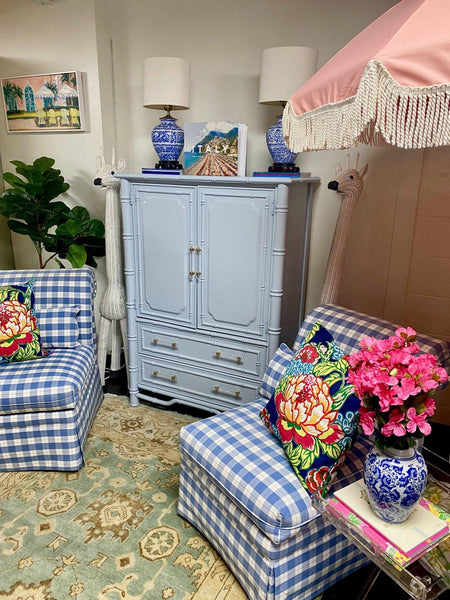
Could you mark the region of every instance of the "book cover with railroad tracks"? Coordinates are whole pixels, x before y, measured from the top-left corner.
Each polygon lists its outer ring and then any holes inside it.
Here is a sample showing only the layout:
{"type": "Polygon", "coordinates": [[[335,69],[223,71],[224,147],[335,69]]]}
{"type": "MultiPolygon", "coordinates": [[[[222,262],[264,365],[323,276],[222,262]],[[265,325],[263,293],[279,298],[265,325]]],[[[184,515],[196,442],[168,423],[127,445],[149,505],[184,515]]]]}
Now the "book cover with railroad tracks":
{"type": "Polygon", "coordinates": [[[238,122],[228,121],[185,123],[184,127],[185,139],[184,162],[184,173],[188,175],[219,176],[245,176],[247,133],[247,126],[238,122]]]}

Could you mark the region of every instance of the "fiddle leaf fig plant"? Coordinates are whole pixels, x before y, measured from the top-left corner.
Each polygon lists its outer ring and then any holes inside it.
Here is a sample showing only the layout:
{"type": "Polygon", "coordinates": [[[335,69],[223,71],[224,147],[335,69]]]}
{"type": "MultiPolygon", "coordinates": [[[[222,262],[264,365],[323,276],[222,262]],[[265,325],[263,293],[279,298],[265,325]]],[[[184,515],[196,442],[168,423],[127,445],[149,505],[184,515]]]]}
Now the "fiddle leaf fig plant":
{"type": "Polygon", "coordinates": [[[74,268],[86,265],[94,267],[98,266],[94,257],[105,256],[104,224],[99,220],[92,219],[86,208],[78,206],[71,209],[63,202],[55,199],[70,188],[59,169],[52,168],[56,160],[46,157],[40,157],[30,165],[18,160],[12,161],[17,174],[7,172],[2,175],[9,186],[0,197],[0,214],[8,219],[7,224],[10,230],[22,235],[28,235],[32,241],[38,255],[40,268],[45,268],[53,258],[61,268],[66,268],[61,260],[68,260],[74,268]],[[44,250],[50,254],[44,259],[44,250]]]}

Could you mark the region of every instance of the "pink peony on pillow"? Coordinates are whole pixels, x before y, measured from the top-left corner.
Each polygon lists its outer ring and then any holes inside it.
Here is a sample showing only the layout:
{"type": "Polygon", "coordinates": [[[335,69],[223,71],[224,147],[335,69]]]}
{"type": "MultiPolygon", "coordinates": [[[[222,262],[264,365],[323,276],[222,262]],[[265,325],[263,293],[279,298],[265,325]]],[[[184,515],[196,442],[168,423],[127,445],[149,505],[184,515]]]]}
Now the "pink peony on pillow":
{"type": "Polygon", "coordinates": [[[49,353],[42,346],[38,324],[34,309],[33,280],[23,286],[17,285],[0,287],[0,364],[6,364],[38,358],[45,356],[49,353]]]}
{"type": "Polygon", "coordinates": [[[295,356],[287,367],[270,400],[260,414],[263,421],[280,441],[293,468],[303,486],[311,492],[328,485],[340,462],[351,447],[358,420],[360,402],[347,378],[349,365],[343,353],[336,344],[332,336],[320,323],[316,323],[295,356]]]}

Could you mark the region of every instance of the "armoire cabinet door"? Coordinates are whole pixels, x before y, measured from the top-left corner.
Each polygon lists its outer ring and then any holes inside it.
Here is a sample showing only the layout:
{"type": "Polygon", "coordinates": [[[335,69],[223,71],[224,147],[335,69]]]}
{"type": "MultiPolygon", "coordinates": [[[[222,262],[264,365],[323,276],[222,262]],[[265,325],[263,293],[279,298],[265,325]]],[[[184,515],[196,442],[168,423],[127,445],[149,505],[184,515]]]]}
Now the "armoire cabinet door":
{"type": "Polygon", "coordinates": [[[195,274],[194,276],[196,224],[195,215],[195,188],[170,186],[152,186],[146,185],[136,189],[135,224],[137,231],[137,263],[140,267],[137,272],[139,291],[138,315],[147,316],[161,321],[195,326],[195,274]]]}
{"type": "Polygon", "coordinates": [[[198,329],[221,330],[247,336],[264,338],[266,326],[266,306],[264,301],[269,283],[269,258],[271,247],[271,229],[268,219],[273,207],[274,198],[272,190],[252,190],[217,186],[213,188],[199,188],[199,195],[199,240],[201,250],[199,260],[201,274],[199,278],[199,308],[198,329]]]}

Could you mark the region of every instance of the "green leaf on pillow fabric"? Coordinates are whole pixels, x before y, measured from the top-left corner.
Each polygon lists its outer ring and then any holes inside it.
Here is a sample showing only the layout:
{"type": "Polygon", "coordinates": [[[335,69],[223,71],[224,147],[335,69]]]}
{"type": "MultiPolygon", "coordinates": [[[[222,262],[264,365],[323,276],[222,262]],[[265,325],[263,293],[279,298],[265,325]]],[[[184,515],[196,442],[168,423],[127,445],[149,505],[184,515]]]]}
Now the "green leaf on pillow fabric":
{"type": "Polygon", "coordinates": [[[308,469],[312,465],[314,461],[317,456],[316,450],[310,451],[305,449],[300,446],[295,446],[291,443],[284,447],[287,456],[292,465],[295,469],[297,473],[298,472],[304,469],[308,469]]]}
{"type": "Polygon", "coordinates": [[[338,390],[334,396],[334,400],[332,406],[333,410],[337,410],[341,409],[350,396],[354,395],[354,389],[352,385],[348,384],[343,386],[338,390]]]}
{"type": "Polygon", "coordinates": [[[333,459],[337,459],[341,455],[341,451],[339,447],[339,446],[332,444],[326,444],[319,440],[318,444],[323,452],[333,459]]]}
{"type": "Polygon", "coordinates": [[[315,337],[317,333],[319,333],[322,326],[320,322],[316,322],[311,328],[309,332],[305,338],[303,345],[307,344],[315,337]]]}

